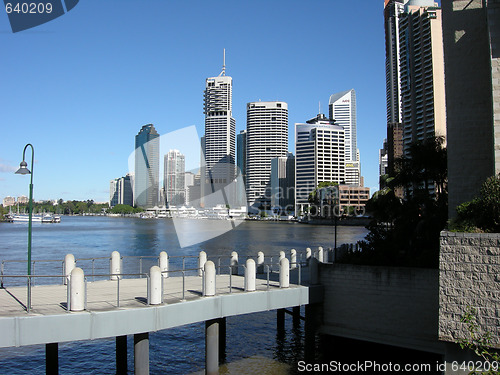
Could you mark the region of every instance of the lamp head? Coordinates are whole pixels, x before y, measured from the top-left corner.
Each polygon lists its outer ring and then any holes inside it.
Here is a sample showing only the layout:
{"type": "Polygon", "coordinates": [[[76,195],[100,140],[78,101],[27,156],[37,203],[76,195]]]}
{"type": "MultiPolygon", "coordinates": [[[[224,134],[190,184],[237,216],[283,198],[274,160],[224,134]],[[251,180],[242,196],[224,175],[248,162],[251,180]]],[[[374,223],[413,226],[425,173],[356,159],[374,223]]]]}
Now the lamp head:
{"type": "Polygon", "coordinates": [[[30,170],[27,167],[27,163],[23,160],[20,164],[20,168],[14,173],[19,174],[23,174],[21,175],[31,174],[30,170]]]}

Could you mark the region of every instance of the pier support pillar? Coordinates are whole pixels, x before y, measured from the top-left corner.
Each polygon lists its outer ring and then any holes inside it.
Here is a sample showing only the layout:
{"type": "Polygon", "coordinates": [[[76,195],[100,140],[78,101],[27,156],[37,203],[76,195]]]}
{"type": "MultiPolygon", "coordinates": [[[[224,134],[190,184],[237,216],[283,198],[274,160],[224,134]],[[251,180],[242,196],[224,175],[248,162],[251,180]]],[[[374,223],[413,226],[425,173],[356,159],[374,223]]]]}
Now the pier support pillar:
{"type": "Polygon", "coordinates": [[[305,323],[304,327],[305,335],[305,360],[307,361],[314,362],[316,354],[316,336],[317,330],[319,326],[321,318],[320,314],[321,310],[320,304],[316,303],[314,304],[309,304],[305,306],[305,323]]]}
{"type": "Polygon", "coordinates": [[[139,334],[134,334],[134,375],[149,375],[149,333],[143,333],[139,334]]]}
{"type": "Polygon", "coordinates": [[[116,339],[116,375],[126,375],[128,370],[127,363],[127,335],[123,336],[117,336],[116,339]]]}
{"type": "Polygon", "coordinates": [[[219,364],[221,364],[225,363],[226,357],[226,318],[220,318],[219,320],[218,318],[219,324],[219,364]]]}
{"type": "Polygon", "coordinates": [[[49,375],[58,375],[58,343],[50,343],[46,344],[46,374],[49,375]]]}
{"type": "Polygon", "coordinates": [[[205,375],[218,375],[219,371],[219,319],[213,319],[205,322],[205,344],[206,360],[206,364],[205,375]]]}
{"type": "Polygon", "coordinates": [[[277,309],[277,328],[278,334],[285,331],[285,309],[277,309]]]}
{"type": "Polygon", "coordinates": [[[300,306],[297,306],[293,307],[293,326],[296,328],[300,326],[300,306]]]}

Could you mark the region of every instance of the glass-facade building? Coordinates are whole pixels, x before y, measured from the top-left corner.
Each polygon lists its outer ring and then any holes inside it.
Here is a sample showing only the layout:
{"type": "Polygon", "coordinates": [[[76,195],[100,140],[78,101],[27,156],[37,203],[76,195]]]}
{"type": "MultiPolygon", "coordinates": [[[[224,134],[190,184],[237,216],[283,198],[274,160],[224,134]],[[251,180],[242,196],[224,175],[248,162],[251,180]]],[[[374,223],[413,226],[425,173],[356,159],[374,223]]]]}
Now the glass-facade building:
{"type": "Polygon", "coordinates": [[[159,205],[159,135],[152,124],[148,124],[143,126],[135,138],[135,169],[134,192],[134,204],[140,207],[147,208],[151,208],[159,205]]]}

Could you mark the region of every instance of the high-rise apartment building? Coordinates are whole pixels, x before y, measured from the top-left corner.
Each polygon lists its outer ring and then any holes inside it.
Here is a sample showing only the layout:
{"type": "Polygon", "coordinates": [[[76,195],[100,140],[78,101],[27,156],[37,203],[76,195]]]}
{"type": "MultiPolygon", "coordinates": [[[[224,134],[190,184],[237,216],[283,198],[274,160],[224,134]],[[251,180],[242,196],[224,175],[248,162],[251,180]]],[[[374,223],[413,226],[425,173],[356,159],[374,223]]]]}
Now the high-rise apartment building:
{"type": "Polygon", "coordinates": [[[270,190],[271,168],[271,159],[278,157],[286,157],[288,150],[288,106],[286,102],[277,101],[275,102],[253,102],[247,104],[246,162],[246,191],[248,206],[263,207],[266,209],[270,208],[271,202],[270,190]]]}
{"type": "Polygon", "coordinates": [[[400,42],[399,38],[400,26],[400,16],[404,11],[404,7],[408,0],[385,0],[384,9],[385,45],[386,85],[387,121],[387,153],[388,173],[394,175],[394,160],[403,155],[403,136],[402,125],[401,102],[401,95],[400,52],[400,42]]]}
{"type": "Polygon", "coordinates": [[[336,125],[342,126],[344,130],[345,152],[344,150],[345,164],[345,184],[359,186],[360,184],[360,162],[358,157],[357,140],[356,101],[355,89],[349,90],[334,94],[330,96],[329,105],[329,112],[330,120],[334,120],[336,125]]]}
{"type": "Polygon", "coordinates": [[[135,205],[145,208],[153,207],[159,205],[159,135],[152,124],[148,124],[143,126],[135,138],[135,167],[134,190],[134,199],[135,205]]]}
{"type": "Polygon", "coordinates": [[[235,120],[232,116],[232,78],[225,75],[225,61],[220,76],[207,78],[204,94],[204,106],[205,124],[204,147],[204,157],[205,161],[204,176],[206,188],[205,195],[218,190],[231,183],[235,177],[235,120]]]}
{"type": "Polygon", "coordinates": [[[121,177],[110,181],[110,200],[109,202],[111,208],[119,204],[133,206],[133,188],[132,190],[133,182],[133,178],[129,173],[125,177],[121,177]]]}
{"type": "Polygon", "coordinates": [[[435,136],[446,136],[446,117],[444,75],[444,65],[441,10],[433,0],[410,0],[405,4],[404,11],[399,18],[399,64],[400,72],[403,154],[408,155],[410,144],[431,139],[435,136]]]}
{"type": "Polygon", "coordinates": [[[164,194],[167,206],[170,205],[181,205],[185,203],[186,192],[185,179],[185,156],[178,150],[170,150],[164,157],[164,194]]]}
{"type": "Polygon", "coordinates": [[[320,182],[328,181],[343,184],[345,180],[345,159],[344,128],[338,125],[333,121],[328,119],[324,114],[318,114],[317,117],[307,121],[306,124],[295,124],[296,165],[295,178],[295,196],[296,214],[303,212],[303,208],[308,205],[308,198],[310,193],[317,187],[320,182]]]}
{"type": "Polygon", "coordinates": [[[285,157],[279,157],[271,159],[271,206],[274,211],[281,211],[281,213],[289,213],[295,211],[295,157],[291,152],[285,157]]]}

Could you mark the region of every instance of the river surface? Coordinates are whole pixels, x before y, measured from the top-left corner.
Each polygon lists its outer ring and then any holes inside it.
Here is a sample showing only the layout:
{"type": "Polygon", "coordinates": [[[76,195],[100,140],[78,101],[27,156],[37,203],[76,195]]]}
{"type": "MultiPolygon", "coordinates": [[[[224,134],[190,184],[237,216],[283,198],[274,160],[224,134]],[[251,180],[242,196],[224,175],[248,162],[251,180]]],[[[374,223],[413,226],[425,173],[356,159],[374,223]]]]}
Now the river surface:
{"type": "MultiPolygon", "coordinates": [[[[113,217],[71,217],[63,216],[60,224],[33,223],[32,258],[35,262],[36,274],[55,274],[60,271],[60,263],[45,263],[40,260],[63,260],[66,254],[71,253],[77,259],[107,257],[116,249],[123,256],[158,256],[160,251],[166,251],[171,256],[197,256],[202,249],[210,256],[221,255],[227,256],[233,251],[237,251],[240,258],[256,255],[258,251],[263,251],[266,256],[278,256],[280,250],[288,251],[293,248],[302,253],[308,246],[315,250],[318,246],[334,247],[334,227],[288,223],[248,221],[221,235],[206,241],[181,248],[171,219],[146,220],[142,219],[113,217]]],[[[275,311],[265,312],[227,318],[227,334],[226,365],[221,367],[221,374],[296,374],[297,362],[304,359],[304,326],[292,327],[291,317],[286,317],[285,335],[277,335],[275,311]]],[[[204,373],[204,322],[150,333],[150,374],[183,374],[204,373]]],[[[115,340],[110,339],[64,343],[59,344],[59,368],[61,374],[115,374],[115,340]]],[[[0,348],[0,374],[45,374],[45,345],[19,348],[0,348]]],[[[0,260],[25,260],[27,256],[27,223],[0,223],[0,260]]],[[[337,231],[337,244],[353,243],[364,238],[368,231],[362,227],[338,226],[337,231]]],[[[5,273],[26,274],[26,263],[5,263],[5,273]]],[[[133,336],[128,336],[128,373],[133,374],[133,336]]],[[[209,231],[210,221],[203,221],[204,229],[209,231]]],[[[147,271],[149,266],[146,258],[142,270],[147,271]]],[[[193,228],[194,237],[199,229],[193,228]]]]}

